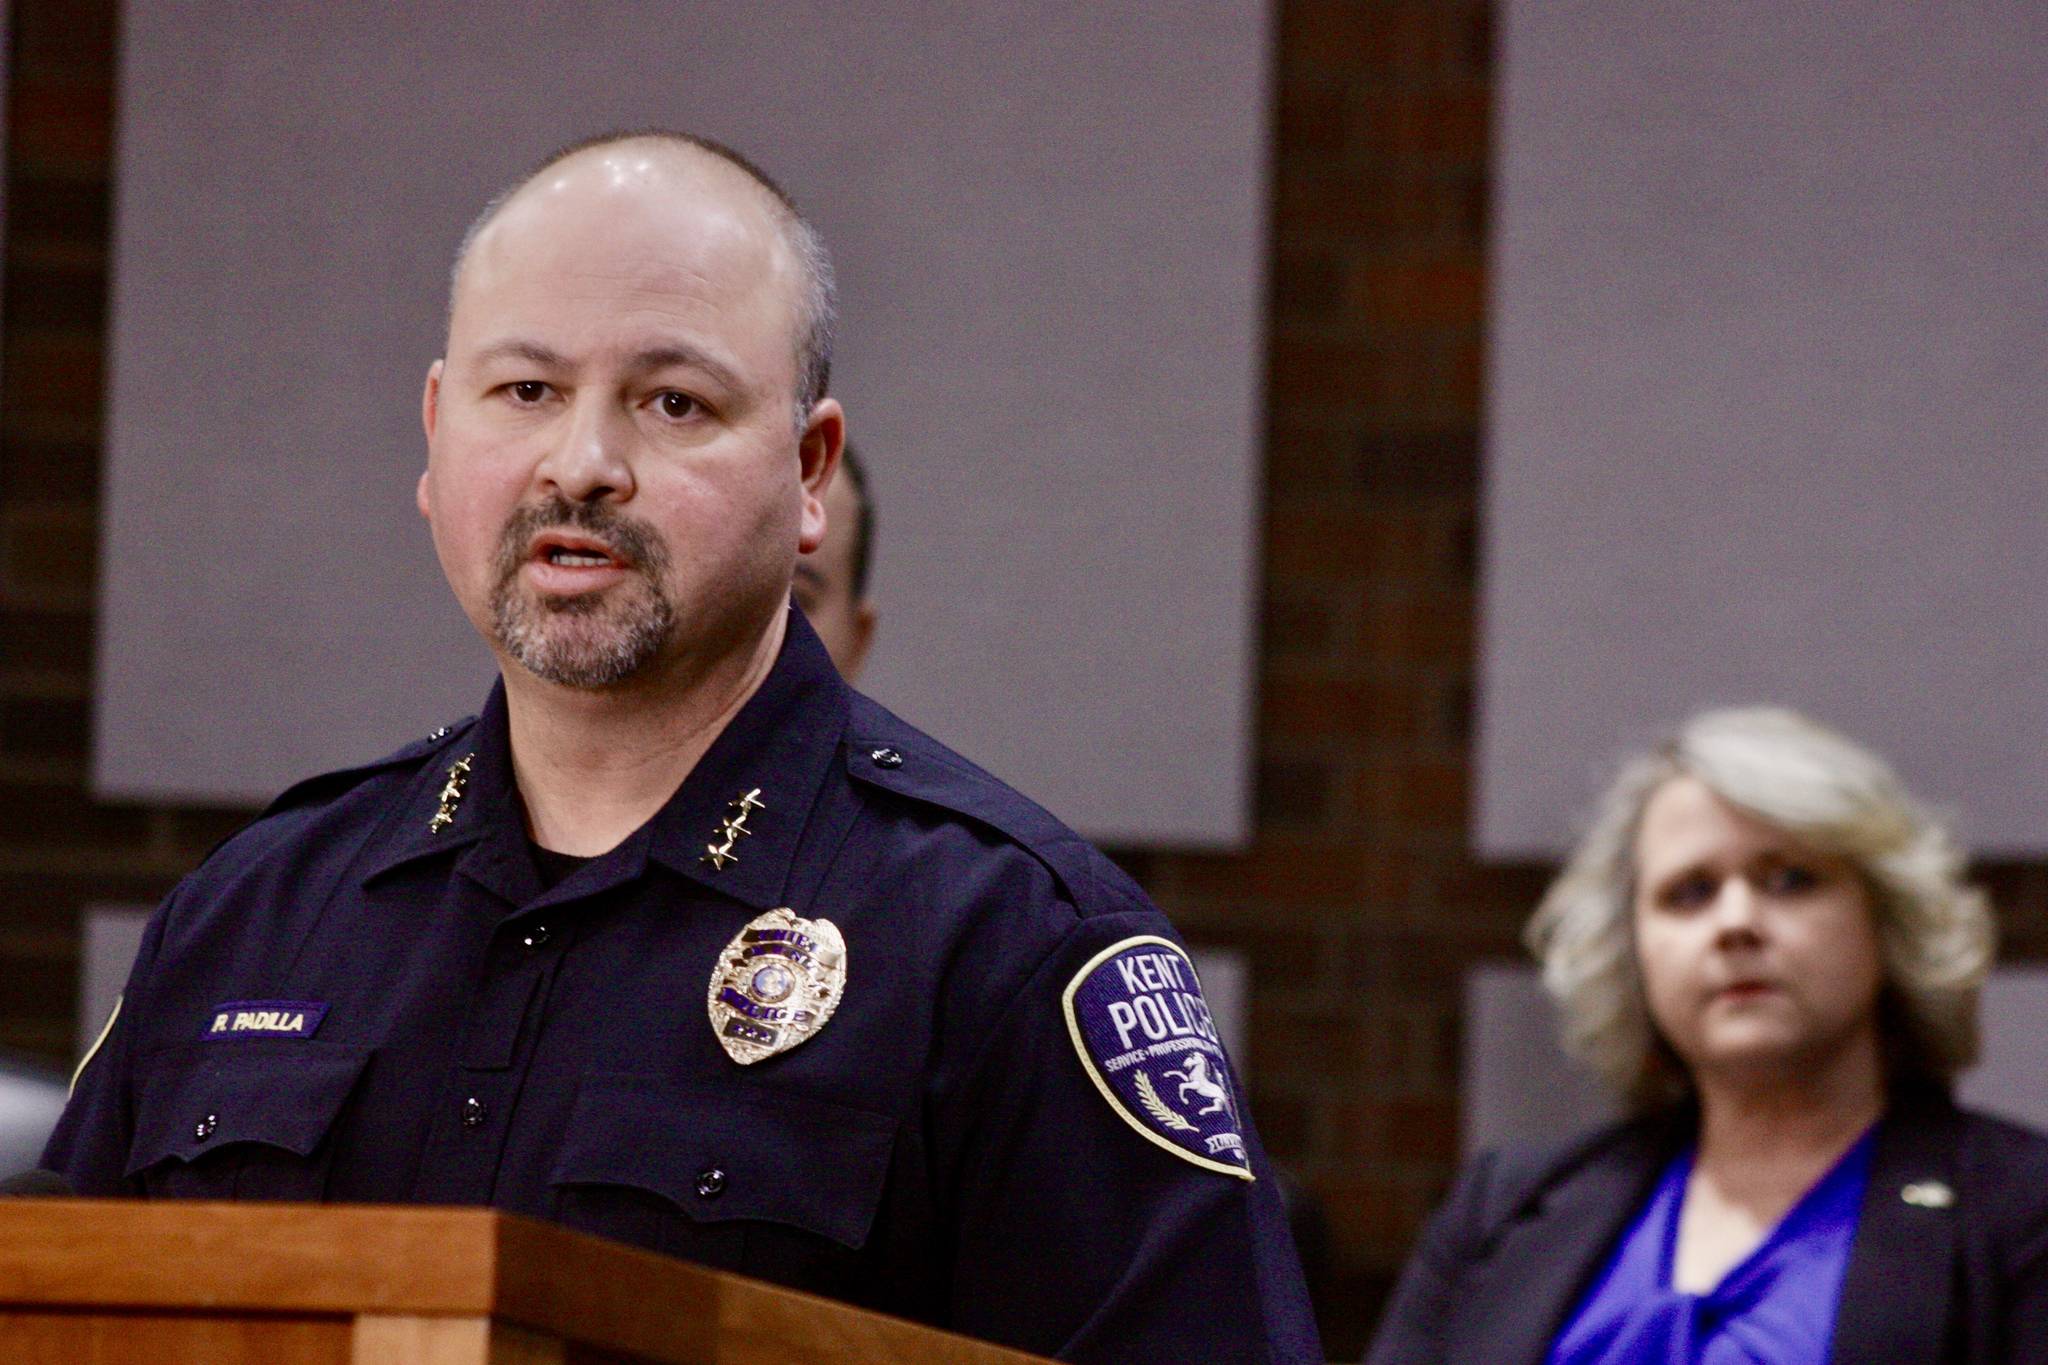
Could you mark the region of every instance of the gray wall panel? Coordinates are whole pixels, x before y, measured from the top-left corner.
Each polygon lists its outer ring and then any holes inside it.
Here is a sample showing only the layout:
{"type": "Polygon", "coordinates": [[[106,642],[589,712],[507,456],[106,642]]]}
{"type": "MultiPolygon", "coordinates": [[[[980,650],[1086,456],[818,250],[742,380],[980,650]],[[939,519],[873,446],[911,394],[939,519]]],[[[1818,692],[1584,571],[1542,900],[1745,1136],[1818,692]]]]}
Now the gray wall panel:
{"type": "Polygon", "coordinates": [[[2048,615],[2035,588],[2048,579],[2048,351],[2048,194],[2048,11],[2030,4],[1924,7],[1904,0],[1693,6],[1511,0],[1504,11],[1490,394],[1477,848],[1489,856],[1528,857],[1559,851],[1612,756],[1699,706],[1769,700],[1796,704],[1882,748],[1928,793],[1955,808],[1976,847],[2005,855],[2048,852],[2048,615]]]}
{"type": "Polygon", "coordinates": [[[364,758],[477,704],[488,659],[448,599],[410,499],[423,448],[416,421],[419,380],[436,350],[447,254],[466,220],[496,186],[559,142],[608,126],[669,123],[719,136],[759,156],[814,212],[839,257],[847,322],[835,384],[874,463],[883,527],[878,583],[887,618],[867,682],[881,698],[1098,836],[1142,842],[1232,843],[1247,830],[1269,15],[1257,2],[1111,11],[1057,4],[829,6],[796,2],[580,7],[419,0],[368,8],[213,2],[127,7],[124,38],[97,785],[105,796],[251,801],[307,770],[364,758]]]}

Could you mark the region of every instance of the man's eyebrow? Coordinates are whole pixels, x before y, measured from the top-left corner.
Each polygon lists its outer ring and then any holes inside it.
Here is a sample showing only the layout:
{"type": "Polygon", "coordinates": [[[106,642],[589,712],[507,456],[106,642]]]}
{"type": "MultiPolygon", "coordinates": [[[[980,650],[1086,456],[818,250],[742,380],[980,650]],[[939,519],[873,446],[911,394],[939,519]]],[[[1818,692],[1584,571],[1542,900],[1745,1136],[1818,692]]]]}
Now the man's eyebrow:
{"type": "Polygon", "coordinates": [[[629,368],[637,372],[652,371],[675,367],[701,369],[724,387],[737,390],[745,387],[736,373],[731,367],[701,349],[681,344],[672,344],[647,348],[633,354],[628,361],[629,368]]]}
{"type": "MultiPolygon", "coordinates": [[[[737,390],[745,388],[734,368],[701,349],[683,344],[666,344],[644,348],[628,357],[627,366],[632,372],[643,373],[674,367],[694,368],[703,371],[726,388],[737,390]]],[[[505,359],[520,360],[548,369],[561,370],[572,368],[571,360],[546,345],[529,339],[511,338],[484,346],[476,352],[475,363],[486,364],[505,359]]]]}
{"type": "Polygon", "coordinates": [[[483,347],[476,353],[475,360],[479,363],[487,363],[501,359],[515,359],[524,360],[540,366],[557,369],[568,368],[567,358],[538,342],[520,339],[508,339],[483,347]]]}

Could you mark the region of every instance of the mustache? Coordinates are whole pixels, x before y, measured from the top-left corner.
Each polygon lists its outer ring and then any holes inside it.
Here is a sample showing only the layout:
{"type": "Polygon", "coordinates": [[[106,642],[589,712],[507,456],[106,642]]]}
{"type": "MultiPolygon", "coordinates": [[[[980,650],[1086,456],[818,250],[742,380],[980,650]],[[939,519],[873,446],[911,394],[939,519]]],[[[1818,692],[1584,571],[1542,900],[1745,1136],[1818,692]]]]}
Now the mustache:
{"type": "Polygon", "coordinates": [[[667,566],[667,555],[656,535],[645,525],[596,502],[572,502],[557,495],[541,502],[522,505],[509,517],[501,533],[496,565],[500,582],[509,582],[521,567],[536,536],[548,530],[573,530],[604,542],[623,563],[650,573],[661,573],[667,566]]]}

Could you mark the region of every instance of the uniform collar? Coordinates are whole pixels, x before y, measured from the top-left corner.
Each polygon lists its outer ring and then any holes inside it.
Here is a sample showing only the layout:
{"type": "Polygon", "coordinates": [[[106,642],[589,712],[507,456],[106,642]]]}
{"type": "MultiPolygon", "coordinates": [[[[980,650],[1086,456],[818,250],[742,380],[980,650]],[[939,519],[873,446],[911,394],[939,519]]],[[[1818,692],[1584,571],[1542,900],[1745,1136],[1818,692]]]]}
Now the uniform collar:
{"type": "Polygon", "coordinates": [[[502,681],[494,684],[485,705],[473,723],[447,740],[421,769],[372,844],[373,851],[361,877],[366,883],[415,860],[459,854],[473,867],[480,856],[470,852],[487,843],[494,851],[485,861],[504,861],[503,838],[486,839],[509,823],[523,838],[524,820],[512,779],[505,694],[502,681]]]}
{"type": "MultiPolygon", "coordinates": [[[[790,609],[784,643],[766,679],[707,750],[669,802],[607,858],[606,884],[636,877],[650,858],[715,891],[763,910],[783,904],[793,857],[845,731],[851,692],[799,610],[790,609]]],[[[421,772],[380,835],[381,850],[366,864],[365,881],[419,859],[458,853],[460,871],[514,904],[528,902],[540,892],[526,843],[524,811],[514,784],[503,681],[498,682],[473,727],[451,739],[421,772]],[[450,768],[466,758],[468,766],[459,798],[445,803],[450,768]],[[438,833],[431,828],[435,815],[446,807],[452,817],[438,833]]],[[[555,890],[580,895],[599,889],[578,875],[555,890]]]]}
{"type": "Polygon", "coordinates": [[[851,692],[801,612],[792,607],[781,652],[768,677],[702,757],[669,803],[648,822],[648,857],[723,894],[764,910],[785,904],[791,866],[827,774],[833,768],[847,724],[851,692]],[[728,821],[738,819],[749,794],[741,833],[728,835],[728,821]],[[714,856],[712,850],[729,847],[728,855],[714,856]]]}

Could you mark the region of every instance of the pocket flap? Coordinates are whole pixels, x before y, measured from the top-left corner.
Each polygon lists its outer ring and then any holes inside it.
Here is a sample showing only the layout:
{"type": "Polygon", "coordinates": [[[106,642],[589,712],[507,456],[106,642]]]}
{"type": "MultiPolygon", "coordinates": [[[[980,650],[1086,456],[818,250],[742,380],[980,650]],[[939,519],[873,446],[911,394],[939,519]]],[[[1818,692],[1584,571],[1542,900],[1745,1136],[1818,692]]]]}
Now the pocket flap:
{"type": "Polygon", "coordinates": [[[169,1158],[190,1162],[210,1152],[235,1143],[258,1143],[307,1157],[320,1144],[367,1062],[370,1049],[309,1040],[295,1041],[193,1044],[153,1057],[139,1097],[135,1133],[126,1170],[130,1177],[169,1158]]]}
{"type": "Polygon", "coordinates": [[[725,1087],[684,1085],[643,1077],[600,1075],[585,1079],[550,1183],[624,1185],[654,1193],[697,1221],[758,1220],[795,1226],[857,1250],[867,1241],[886,1181],[897,1121],[892,1117],[860,1108],[736,1084],[725,1087]]]}

